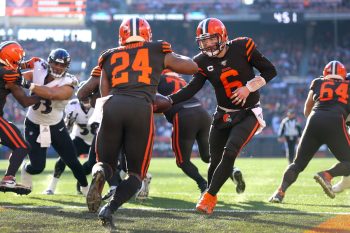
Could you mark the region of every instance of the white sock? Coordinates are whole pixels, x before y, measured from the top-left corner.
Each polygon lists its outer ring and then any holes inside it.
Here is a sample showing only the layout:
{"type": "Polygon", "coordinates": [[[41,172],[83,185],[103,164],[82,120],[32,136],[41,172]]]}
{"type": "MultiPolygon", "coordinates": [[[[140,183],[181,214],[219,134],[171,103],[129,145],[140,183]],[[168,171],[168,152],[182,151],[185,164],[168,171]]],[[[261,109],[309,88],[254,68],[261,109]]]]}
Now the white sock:
{"type": "Polygon", "coordinates": [[[53,191],[53,193],[55,192],[57,184],[59,180],[60,179],[53,176],[52,177],[51,179],[48,187],[47,190],[49,190],[53,191]]]}
{"type": "Polygon", "coordinates": [[[80,186],[80,189],[83,195],[86,197],[89,190],[89,185],[84,187],[82,186],[80,186]]]}
{"type": "Polygon", "coordinates": [[[27,172],[26,173],[25,167],[25,163],[22,167],[21,174],[21,181],[22,185],[29,187],[32,189],[33,188],[32,179],[32,175],[27,172]]]}

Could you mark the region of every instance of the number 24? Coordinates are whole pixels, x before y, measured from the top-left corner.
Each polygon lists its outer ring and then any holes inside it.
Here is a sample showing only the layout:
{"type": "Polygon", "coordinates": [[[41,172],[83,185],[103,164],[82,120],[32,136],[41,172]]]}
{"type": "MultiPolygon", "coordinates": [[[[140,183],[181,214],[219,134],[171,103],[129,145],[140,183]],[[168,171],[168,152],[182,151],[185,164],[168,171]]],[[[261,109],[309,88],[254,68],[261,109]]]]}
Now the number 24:
{"type": "MultiPolygon", "coordinates": [[[[130,54],[124,51],[122,51],[113,54],[111,58],[111,65],[116,64],[118,59],[121,59],[121,64],[114,67],[112,73],[112,88],[120,84],[129,82],[129,72],[124,71],[130,64],[130,54]],[[116,76],[120,74],[120,76],[116,76]]],[[[138,50],[134,60],[131,67],[133,71],[141,71],[141,75],[138,76],[138,82],[148,84],[152,83],[149,75],[152,73],[152,67],[149,66],[149,52],[147,48],[143,48],[138,50]]]]}

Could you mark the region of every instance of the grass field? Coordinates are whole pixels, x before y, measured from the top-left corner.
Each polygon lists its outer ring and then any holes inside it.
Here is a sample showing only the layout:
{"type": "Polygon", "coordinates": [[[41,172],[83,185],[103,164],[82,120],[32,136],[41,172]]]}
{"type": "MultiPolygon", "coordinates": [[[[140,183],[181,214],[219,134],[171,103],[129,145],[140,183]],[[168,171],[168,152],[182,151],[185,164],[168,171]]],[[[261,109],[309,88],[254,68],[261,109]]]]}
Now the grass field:
{"type": "MultiPolygon", "coordinates": [[[[231,180],[228,180],[218,195],[219,202],[213,215],[205,216],[196,212],[194,208],[200,193],[193,181],[188,178],[176,167],[174,159],[153,159],[149,170],[153,175],[149,199],[143,202],[132,201],[116,212],[114,219],[118,232],[272,232],[350,232],[350,208],[349,190],[337,195],[335,199],[328,198],[323,192],[321,188],[312,178],[315,173],[331,166],[336,161],[332,159],[313,159],[309,166],[299,177],[297,181],[287,192],[284,204],[272,204],[267,201],[280,182],[287,163],[286,159],[273,159],[243,158],[237,160],[237,165],[243,172],[247,185],[245,193],[239,195],[235,193],[235,187],[231,180]]],[[[0,193],[0,233],[18,232],[109,232],[109,230],[101,227],[96,215],[87,211],[84,198],[75,194],[75,180],[69,170],[65,172],[58,185],[57,195],[49,196],[41,194],[46,187],[48,178],[53,168],[53,160],[48,160],[46,171],[42,174],[34,177],[34,190],[29,196],[20,196],[10,193],[0,193]]],[[[194,159],[202,174],[206,174],[206,166],[199,159],[194,159]]],[[[7,165],[7,161],[0,161],[0,171],[2,176],[7,165]]]]}

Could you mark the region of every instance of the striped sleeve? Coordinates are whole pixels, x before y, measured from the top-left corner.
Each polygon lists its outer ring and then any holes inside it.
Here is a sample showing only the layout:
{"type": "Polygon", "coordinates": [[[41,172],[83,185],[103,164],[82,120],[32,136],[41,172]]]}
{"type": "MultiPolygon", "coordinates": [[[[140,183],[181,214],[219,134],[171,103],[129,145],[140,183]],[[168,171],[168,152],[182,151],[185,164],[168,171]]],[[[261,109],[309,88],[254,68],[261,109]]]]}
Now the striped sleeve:
{"type": "Polygon", "coordinates": [[[20,77],[20,73],[18,71],[11,69],[5,69],[3,75],[2,73],[2,77],[6,84],[7,83],[15,83],[20,77]]]}
{"type": "Polygon", "coordinates": [[[255,43],[254,42],[251,38],[246,38],[247,40],[245,47],[246,47],[246,53],[248,60],[249,62],[251,58],[251,56],[253,52],[256,47],[255,43]]]}
{"type": "Polygon", "coordinates": [[[101,70],[103,66],[103,64],[108,56],[114,51],[111,49],[106,49],[108,50],[104,50],[101,54],[98,60],[98,66],[101,70]]]}
{"type": "Polygon", "coordinates": [[[169,53],[173,52],[171,46],[171,44],[167,42],[163,41],[162,42],[162,52],[165,53],[169,53]]]}
{"type": "Polygon", "coordinates": [[[91,72],[90,76],[99,77],[101,76],[101,71],[102,73],[100,66],[97,66],[93,68],[91,72]]]}

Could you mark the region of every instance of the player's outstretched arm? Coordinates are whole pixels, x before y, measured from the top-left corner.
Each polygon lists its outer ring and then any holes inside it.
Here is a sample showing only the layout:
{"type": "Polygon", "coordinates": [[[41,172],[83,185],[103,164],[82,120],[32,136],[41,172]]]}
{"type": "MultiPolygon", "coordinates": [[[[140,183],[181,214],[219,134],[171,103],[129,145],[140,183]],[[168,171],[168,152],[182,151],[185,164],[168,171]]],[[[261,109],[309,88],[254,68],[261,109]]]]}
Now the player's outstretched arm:
{"type": "Polygon", "coordinates": [[[165,68],[168,68],[178,73],[182,74],[186,74],[190,75],[194,74],[198,72],[198,67],[196,63],[190,58],[185,56],[179,55],[175,53],[167,53],[164,61],[165,68]]]}
{"type": "Polygon", "coordinates": [[[100,89],[101,97],[104,97],[108,95],[110,91],[111,88],[110,83],[104,70],[102,70],[102,73],[100,81],[100,89]]]}
{"type": "Polygon", "coordinates": [[[72,86],[68,85],[66,85],[58,87],[49,87],[37,85],[32,83],[29,89],[38,96],[44,98],[44,99],[55,100],[66,100],[70,99],[73,94],[74,90],[74,89],[72,86]]]}
{"type": "Polygon", "coordinates": [[[79,88],[77,92],[77,96],[79,100],[84,99],[88,97],[97,90],[98,90],[100,82],[100,77],[90,76],[90,78],[79,88]]]}
{"type": "Polygon", "coordinates": [[[40,97],[36,96],[27,96],[23,89],[19,86],[15,84],[10,84],[5,87],[10,90],[15,99],[20,103],[22,107],[27,107],[35,104],[39,102],[40,101],[40,97]]]}

